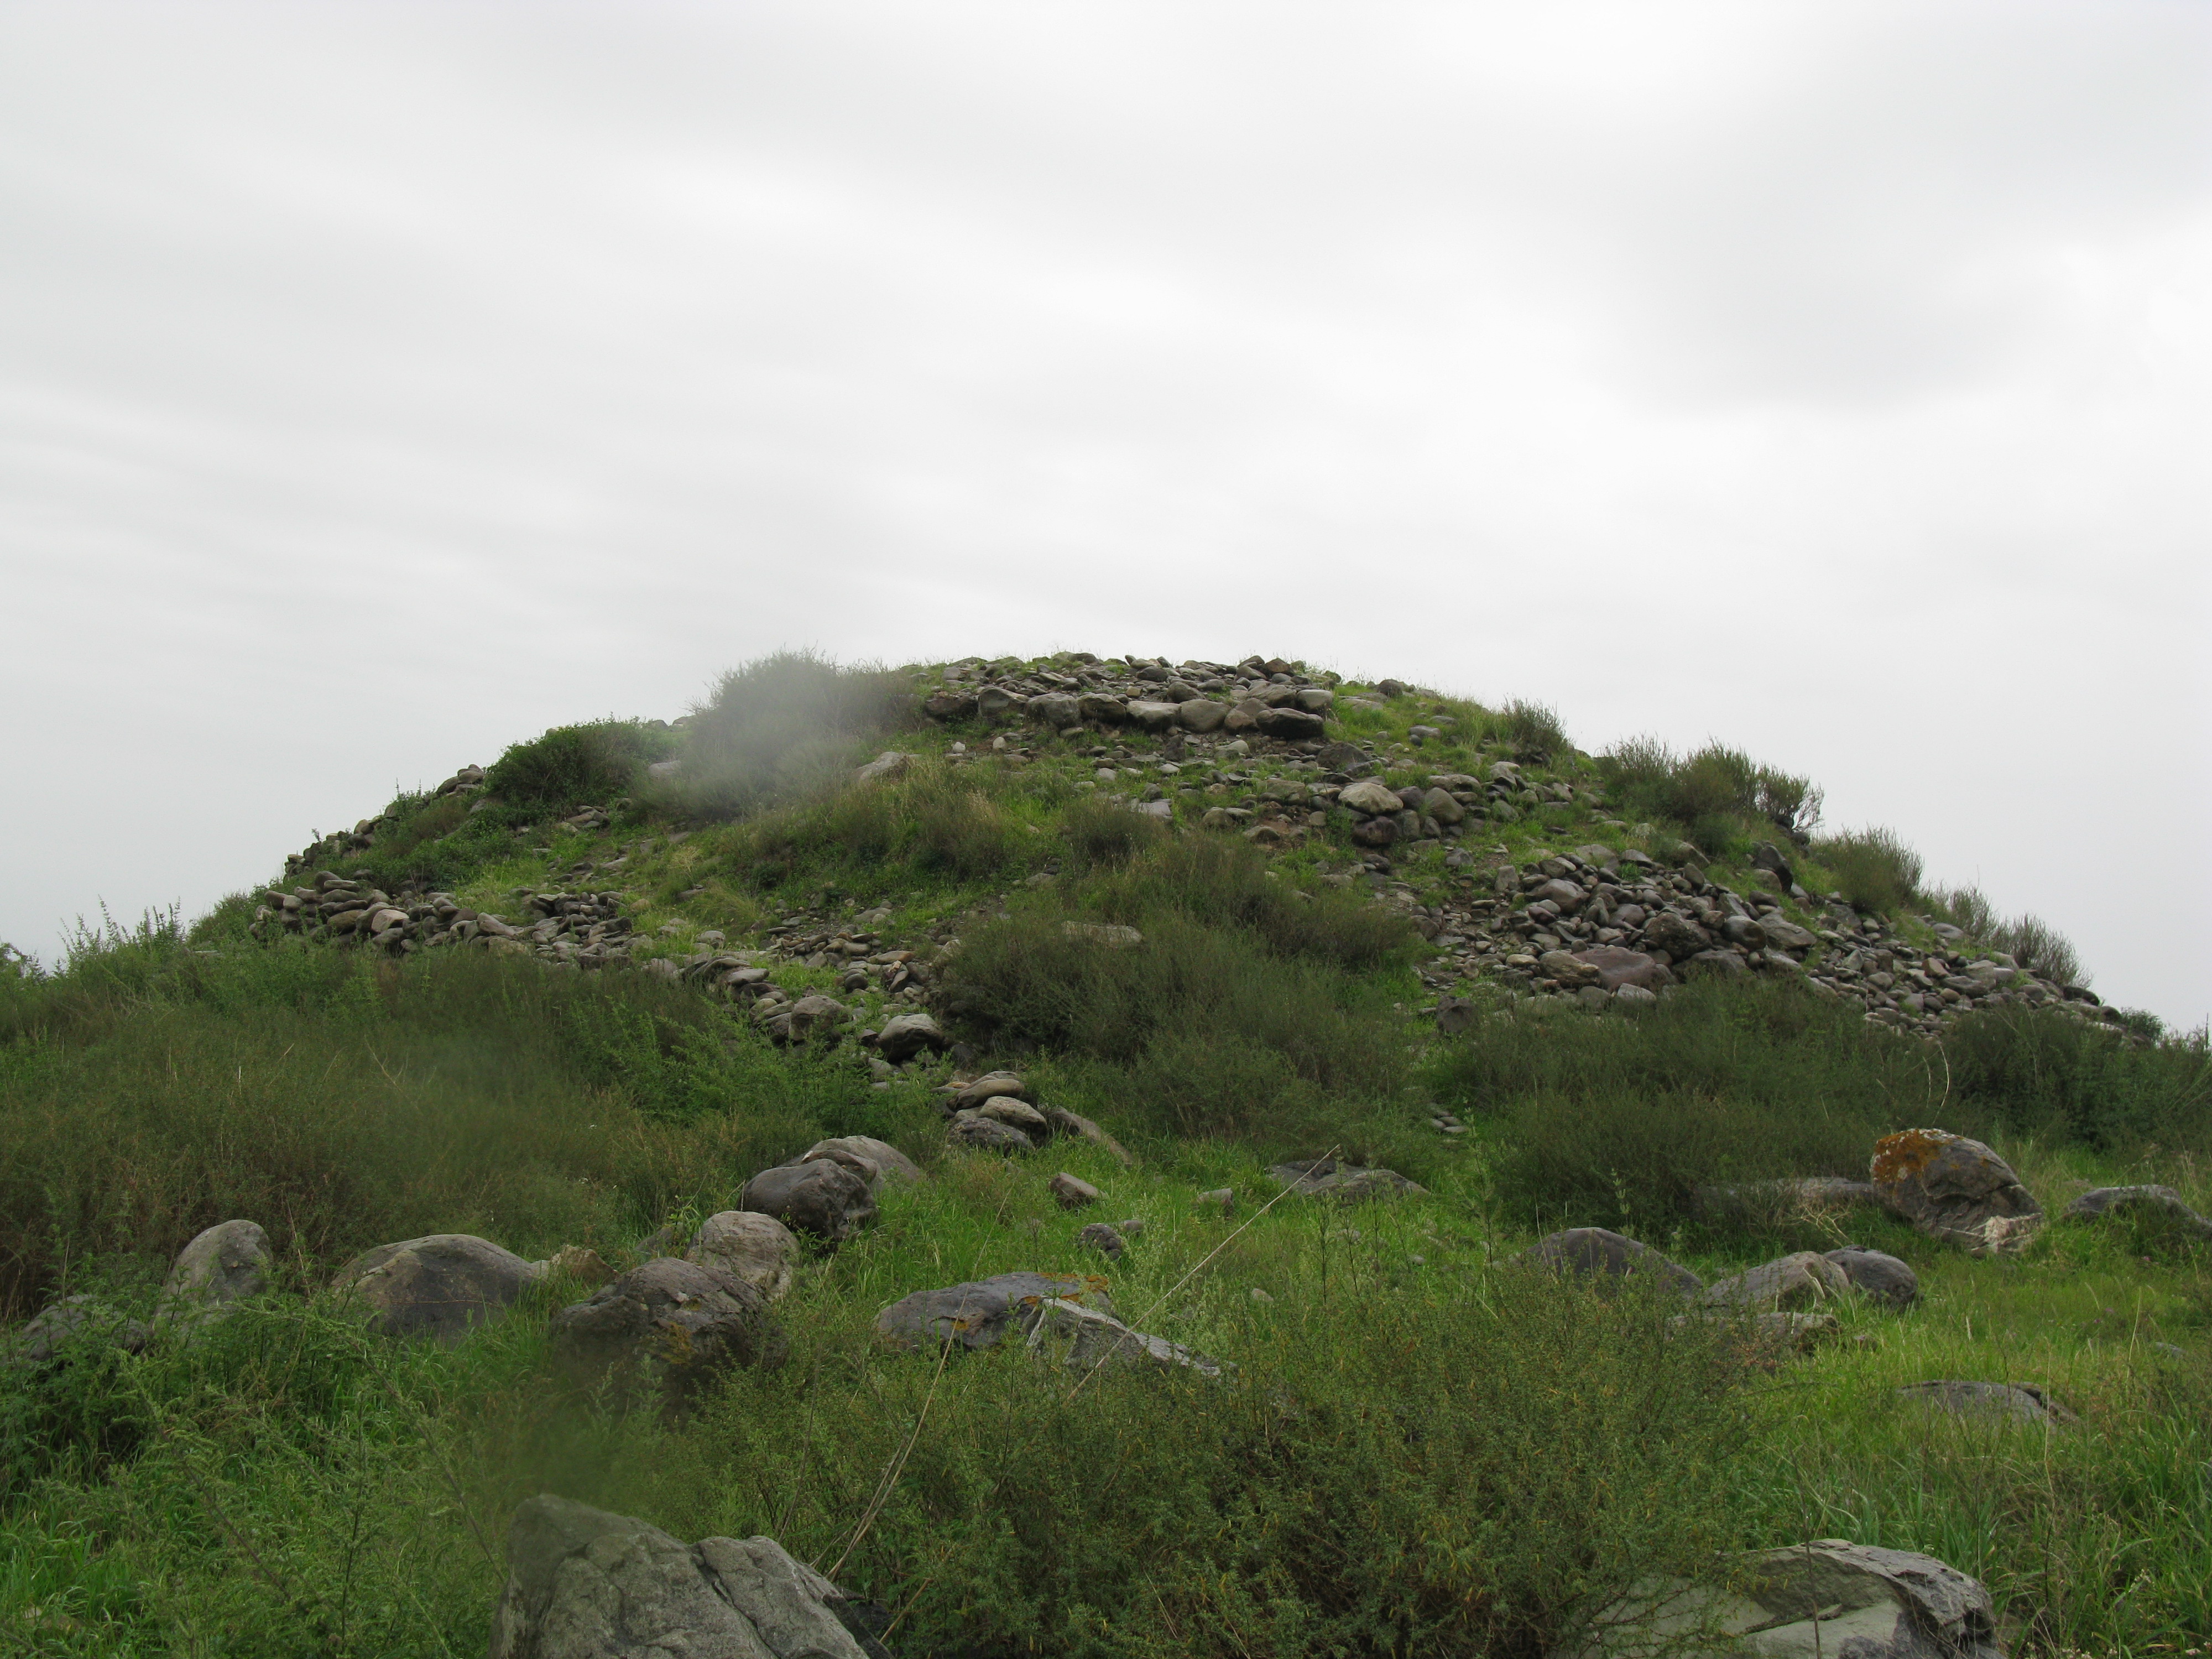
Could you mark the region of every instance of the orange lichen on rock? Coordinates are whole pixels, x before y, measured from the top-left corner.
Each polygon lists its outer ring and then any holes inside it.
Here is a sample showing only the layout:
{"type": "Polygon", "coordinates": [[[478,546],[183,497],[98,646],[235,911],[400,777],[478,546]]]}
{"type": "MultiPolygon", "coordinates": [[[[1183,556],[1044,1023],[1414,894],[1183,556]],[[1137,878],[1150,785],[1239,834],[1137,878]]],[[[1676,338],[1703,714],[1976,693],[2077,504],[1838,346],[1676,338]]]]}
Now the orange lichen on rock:
{"type": "Polygon", "coordinates": [[[1885,1136],[1876,1143],[1871,1163],[1870,1177],[1875,1183],[1887,1185],[1922,1173],[1946,1147],[1960,1138],[1945,1130],[1911,1129],[1885,1136]]]}

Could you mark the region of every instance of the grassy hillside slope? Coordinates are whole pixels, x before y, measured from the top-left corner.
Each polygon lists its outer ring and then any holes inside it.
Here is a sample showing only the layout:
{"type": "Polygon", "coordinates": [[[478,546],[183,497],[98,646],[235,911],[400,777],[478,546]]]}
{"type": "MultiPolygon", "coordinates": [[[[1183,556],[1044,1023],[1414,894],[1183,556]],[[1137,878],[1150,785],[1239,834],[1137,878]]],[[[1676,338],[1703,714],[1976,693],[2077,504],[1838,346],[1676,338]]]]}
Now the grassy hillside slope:
{"type": "Polygon", "coordinates": [[[268,1229],[283,1287],[200,1340],[124,1354],[88,1334],[52,1364],[0,1367],[0,1633],[34,1653],[408,1654],[483,1651],[513,1504],[550,1488],[696,1536],[766,1532],[887,1607],[901,1654],[1536,1654],[1649,1574],[1724,1574],[1729,1552],[1829,1536],[1929,1551],[1990,1584],[2016,1651],[2150,1655],[2212,1636],[2212,1258],[2172,1230],[2055,1220],[2019,1255],[1972,1259],[1878,1211],[1701,1202],[1698,1188],[1815,1175],[1861,1178],[1880,1134],[1935,1124],[1990,1141],[2053,1212],[2089,1185],[2156,1181],[2212,1210],[2212,1070],[2203,1042],[2098,1006],[2049,930],[1929,890],[1895,837],[1817,835],[1815,791],[1723,750],[1579,754],[1543,711],[1324,681],[1292,665],[1104,663],[1073,657],[866,675],[785,657],[732,674],[686,721],[561,728],[305,850],[277,879],[201,917],[86,935],[59,969],[0,975],[0,1303],[15,1321],[71,1294],[143,1316],[171,1254],[205,1225],[243,1215],[268,1229]],[[452,1350],[373,1340],[323,1292],[334,1267],[369,1245],[439,1231],[481,1234],[533,1259],[578,1244],[624,1266],[650,1236],[729,1207],[753,1172],[843,1133],[888,1139],[928,1170],[859,1237],[806,1259],[778,1313],[793,1352],[672,1424],[569,1392],[547,1363],[544,1314],[586,1292],[559,1278],[452,1350]],[[1844,1304],[1837,1340],[1778,1364],[1732,1327],[1541,1279],[1514,1260],[1539,1235],[1577,1224],[1615,1227],[1713,1279],[1790,1250],[1860,1242],[1911,1262],[1923,1296],[1908,1312],[1844,1304]],[[1125,1316],[1237,1366],[1226,1384],[1103,1375],[1082,1389],[1017,1351],[935,1363],[878,1344],[874,1314],[907,1292],[1019,1268],[1103,1275],[1125,1316]],[[942,1085],[996,1065],[1109,1129],[1139,1162],[1073,1139],[1013,1158],[947,1145],[942,1085]],[[1719,955],[1648,999],[1593,993],[1560,954],[1645,945],[1660,906],[1695,920],[1719,955]],[[1894,1390],[1936,1376],[2039,1383],[2081,1416],[2066,1430],[1919,1415],[1894,1390]],[[1270,1163],[1330,1154],[1408,1175],[1427,1194],[1351,1208],[1278,1195],[1270,1163]],[[867,1041],[892,1015],[927,1009],[959,1048],[892,1066],[867,1041]],[[1338,798],[1365,780],[1419,793],[1387,831],[1338,798]],[[1145,1224],[1112,1262],[1078,1239],[1098,1218],[1145,1224]],[[1103,1190],[1099,1209],[1062,1211],[1045,1186],[1062,1169],[1103,1190]],[[1249,718],[1187,717],[1156,712],[1176,688],[1249,718]],[[1572,878],[1589,898],[1542,913],[1544,883],[1572,878]],[[807,1039],[790,1022],[805,996],[836,1000],[807,1039]]]}

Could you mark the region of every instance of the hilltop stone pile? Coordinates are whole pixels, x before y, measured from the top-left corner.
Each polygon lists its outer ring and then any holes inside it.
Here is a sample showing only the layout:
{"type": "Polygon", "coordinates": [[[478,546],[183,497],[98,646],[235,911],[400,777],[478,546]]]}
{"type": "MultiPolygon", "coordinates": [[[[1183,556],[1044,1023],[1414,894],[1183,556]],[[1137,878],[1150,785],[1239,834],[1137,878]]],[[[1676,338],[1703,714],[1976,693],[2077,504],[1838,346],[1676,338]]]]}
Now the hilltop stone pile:
{"type": "MultiPolygon", "coordinates": [[[[2008,1004],[2069,1007],[2091,1018],[2118,1018],[2083,987],[2062,985],[2021,969],[2008,956],[1918,949],[1874,916],[1837,901],[1820,906],[1794,884],[1737,894],[1690,863],[1671,870],[1644,853],[1589,844],[1524,866],[1500,864],[1492,870],[1491,894],[1417,911],[1413,921],[1447,955],[1453,974],[1432,967],[1425,976],[1440,990],[1459,977],[1495,977],[1597,1006],[1647,1001],[1690,972],[1799,974],[1826,994],[1853,997],[1880,1023],[1933,1031],[1948,1015],[2008,1004]],[[1779,902],[1785,890],[1802,906],[1825,910],[1821,927],[1812,930],[1788,920],[1779,902]]],[[[1447,1000],[1438,1016],[1447,1030],[1472,1012],[1447,1000]]]]}

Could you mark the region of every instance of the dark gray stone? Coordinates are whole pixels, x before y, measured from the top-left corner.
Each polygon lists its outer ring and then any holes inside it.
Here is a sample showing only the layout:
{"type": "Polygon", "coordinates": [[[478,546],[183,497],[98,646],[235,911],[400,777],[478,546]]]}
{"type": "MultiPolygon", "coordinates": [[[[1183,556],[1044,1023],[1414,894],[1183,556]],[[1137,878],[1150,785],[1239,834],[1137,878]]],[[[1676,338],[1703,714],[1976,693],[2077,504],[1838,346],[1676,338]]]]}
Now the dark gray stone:
{"type": "Polygon", "coordinates": [[[434,1235],[374,1248],[351,1260],[335,1274],[331,1288],[369,1312],[374,1327],[386,1335],[428,1338],[448,1346],[459,1342],[475,1326],[498,1319],[545,1270],[486,1240],[467,1235],[434,1235]]]}
{"type": "Polygon", "coordinates": [[[1918,1297],[1917,1276],[1908,1264],[1889,1254],[1854,1245],[1827,1252],[1827,1259],[1843,1270],[1854,1289],[1873,1299],[1899,1309],[1911,1305],[1918,1297]]]}
{"type": "Polygon", "coordinates": [[[550,1347],[556,1362],[578,1386],[593,1389],[610,1385],[623,1401],[652,1396],[669,1413],[684,1411],[720,1374],[734,1366],[775,1367],[786,1358],[788,1347],[761,1291],[719,1267],[675,1257],[659,1257],[623,1274],[585,1300],[558,1311],[550,1322],[550,1347]]]}
{"type": "Polygon", "coordinates": [[[1630,1277],[1649,1278],[1686,1297],[1698,1296],[1704,1289],[1703,1281],[1695,1274],[1643,1243],[1607,1229],[1589,1227],[1567,1230],[1547,1237],[1523,1255],[1522,1260],[1563,1274],[1590,1279],[1600,1286],[1630,1277]]]}
{"type": "Polygon", "coordinates": [[[2065,1425],[2079,1421],[2075,1414],[2038,1385],[1996,1383],[1977,1381],[1939,1380],[1909,1385],[1896,1391],[1900,1399],[1961,1418],[2065,1425]]]}
{"type": "Polygon", "coordinates": [[[2198,1238],[2212,1239],[2212,1222],[2196,1212],[2176,1190],[2159,1184],[2097,1188],[2071,1200],[2061,1213],[2063,1218],[2073,1220],[2094,1220],[2122,1214],[2166,1220],[2184,1232],[2198,1238]]]}
{"type": "Polygon", "coordinates": [[[1391,1170],[1356,1165],[1329,1158],[1281,1164],[1272,1167],[1268,1173],[1278,1185],[1299,1194],[1329,1198],[1340,1202],[1358,1202],[1377,1198],[1425,1194],[1427,1189],[1391,1170]]]}
{"type": "Polygon", "coordinates": [[[846,1239],[874,1218],[876,1206],[868,1181],[830,1158],[819,1158],[760,1171],[744,1186],[737,1207],[773,1216],[794,1231],[807,1232],[833,1243],[846,1239]]]}
{"type": "Polygon", "coordinates": [[[218,1316],[235,1304],[261,1293],[267,1286],[270,1249],[266,1234],[258,1224],[248,1219],[232,1219],[204,1230],[186,1244],[175,1258],[156,1306],[154,1324],[196,1328],[218,1316]]]}

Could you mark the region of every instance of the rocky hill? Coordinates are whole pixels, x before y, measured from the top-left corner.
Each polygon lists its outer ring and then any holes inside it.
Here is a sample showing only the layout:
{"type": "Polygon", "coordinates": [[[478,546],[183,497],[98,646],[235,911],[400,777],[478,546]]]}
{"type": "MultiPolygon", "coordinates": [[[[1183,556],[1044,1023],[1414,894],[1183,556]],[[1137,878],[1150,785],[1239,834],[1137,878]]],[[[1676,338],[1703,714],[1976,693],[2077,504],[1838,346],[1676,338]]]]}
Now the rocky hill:
{"type": "Polygon", "coordinates": [[[1345,679],[1280,659],[1181,663],[1075,653],[865,672],[790,655],[732,672],[686,717],[556,728],[313,843],[208,917],[85,937],[61,969],[0,975],[0,1626],[38,1652],[872,1656],[1654,1654],[1690,1630],[1712,1651],[1989,1657],[2183,1651],[2212,1630],[2212,1547],[2199,1523],[2212,1412],[2212,1069],[2203,1042],[2100,1003],[2049,930],[1935,887],[1887,832],[1823,834],[1811,783],[1726,749],[1577,750],[1547,710],[1345,679]]]}

